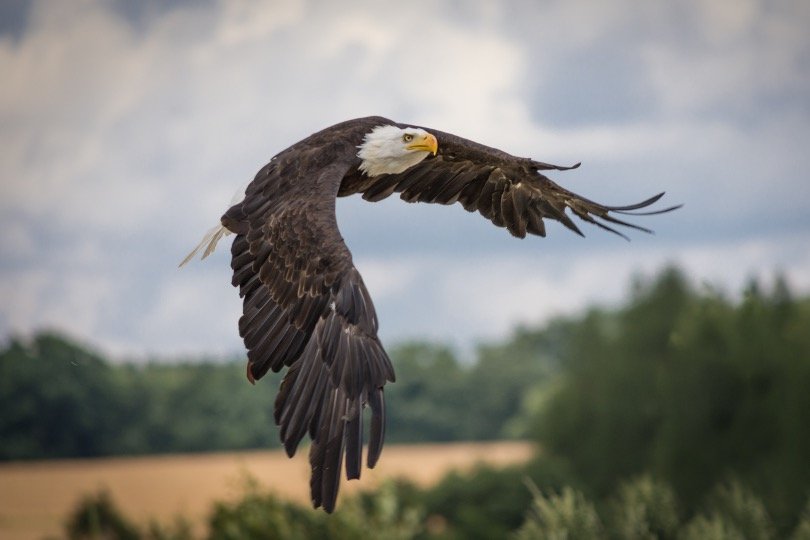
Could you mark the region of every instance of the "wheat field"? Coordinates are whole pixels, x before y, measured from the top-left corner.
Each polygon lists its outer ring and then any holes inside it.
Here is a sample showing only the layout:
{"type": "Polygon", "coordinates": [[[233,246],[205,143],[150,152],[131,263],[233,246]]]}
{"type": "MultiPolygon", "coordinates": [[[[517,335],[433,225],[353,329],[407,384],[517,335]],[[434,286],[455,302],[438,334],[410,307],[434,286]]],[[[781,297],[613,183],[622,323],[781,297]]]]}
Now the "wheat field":
{"type": "MultiPolygon", "coordinates": [[[[280,495],[299,502],[307,502],[309,469],[305,450],[290,460],[281,450],[78,460],[64,460],[0,464],[0,538],[11,540],[39,539],[60,534],[67,516],[82,496],[107,489],[124,515],[143,525],[151,519],[167,524],[180,514],[190,521],[200,533],[213,502],[237,499],[243,492],[247,477],[253,477],[262,488],[268,488],[280,495]]],[[[405,477],[422,486],[432,485],[448,471],[467,469],[481,462],[494,465],[505,465],[526,461],[533,453],[533,446],[524,442],[496,442],[407,445],[391,445],[386,447],[376,469],[364,471],[361,481],[343,482],[340,489],[343,494],[375,487],[386,478],[405,477]]]]}

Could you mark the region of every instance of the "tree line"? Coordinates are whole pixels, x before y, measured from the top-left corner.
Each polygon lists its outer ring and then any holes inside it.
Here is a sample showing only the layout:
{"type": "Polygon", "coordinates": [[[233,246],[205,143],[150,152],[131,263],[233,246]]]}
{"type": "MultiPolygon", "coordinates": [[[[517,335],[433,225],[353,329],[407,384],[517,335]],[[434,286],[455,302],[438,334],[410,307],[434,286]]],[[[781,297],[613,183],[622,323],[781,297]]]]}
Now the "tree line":
{"type": "MultiPolygon", "coordinates": [[[[270,374],[253,386],[246,381],[245,359],[168,361],[162,360],[143,363],[118,363],[109,361],[99,352],[57,333],[42,332],[27,340],[14,337],[0,353],[0,453],[0,460],[40,459],[248,449],[279,447],[278,434],[273,419],[273,405],[281,374],[270,374]]],[[[477,363],[465,364],[446,346],[413,342],[396,347],[391,352],[399,382],[386,386],[387,414],[387,442],[494,440],[527,436],[530,424],[528,411],[523,405],[523,395],[545,375],[543,364],[530,355],[511,356],[510,347],[484,347],[477,363]]]]}
{"type": "MultiPolygon", "coordinates": [[[[794,531],[807,530],[810,493],[810,298],[794,296],[782,278],[765,285],[755,281],[733,296],[706,286],[695,287],[678,269],[668,268],[651,278],[636,278],[623,306],[595,307],[575,316],[558,318],[537,328],[518,328],[508,340],[479,347],[474,362],[461,362],[450,348],[432,344],[409,343],[391,350],[399,381],[387,387],[389,441],[429,441],[530,438],[538,442],[538,456],[523,468],[481,469],[471,475],[451,475],[430,491],[398,490],[397,504],[420,509],[417,538],[498,538],[524,527],[527,535],[548,525],[543,519],[568,527],[557,511],[584,518],[593,534],[568,538],[613,537],[621,521],[611,509],[623,486],[645,477],[656,488],[628,490],[638,519],[646,512],[642,495],[665,501],[671,528],[637,538],[724,538],[751,537],[742,516],[757,517],[762,538],[787,538],[794,531]],[[540,493],[533,500],[526,478],[540,493]]],[[[41,334],[29,341],[11,340],[0,356],[0,439],[3,459],[264,447],[277,444],[271,414],[277,380],[252,387],[244,381],[244,362],[170,364],[112,364],[85,348],[54,334],[41,334]]],[[[222,509],[221,519],[240,519],[222,509]]]]}

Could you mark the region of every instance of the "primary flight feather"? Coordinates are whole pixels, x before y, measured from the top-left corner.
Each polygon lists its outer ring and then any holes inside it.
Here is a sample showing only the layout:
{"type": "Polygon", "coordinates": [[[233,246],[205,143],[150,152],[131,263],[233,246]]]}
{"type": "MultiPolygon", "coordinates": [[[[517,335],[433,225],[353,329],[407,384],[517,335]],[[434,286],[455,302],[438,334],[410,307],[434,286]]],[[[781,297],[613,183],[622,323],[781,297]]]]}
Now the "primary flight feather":
{"type": "Polygon", "coordinates": [[[582,233],[567,212],[621,236],[620,226],[651,232],[647,229],[620,219],[616,215],[648,215],[672,211],[678,206],[639,213],[660,199],[663,193],[631,206],[608,206],[590,201],[555,184],[539,171],[573,169],[518,157],[447,133],[400,124],[378,116],[344,121],[312,135],[274,156],[247,187],[243,199],[232,205],[181,266],[203,248],[205,258],[224,235],[235,233],[232,250],[233,282],[244,301],[238,329],[248,351],[247,378],[253,383],[269,372],[288,367],[276,398],[274,413],[286,453],[292,457],[305,434],[310,436],[311,496],[314,506],[334,511],[344,457],[347,479],[359,478],[362,469],[363,411],[367,405],[372,412],[366,463],[372,469],[380,456],[385,432],[384,384],[394,381],[394,368],[377,335],[378,323],[373,303],[339,231],[335,215],[335,197],[359,193],[368,201],[379,201],[396,192],[407,202],[460,203],[467,211],[476,211],[517,237],[546,234],[544,218],[555,219],[578,234],[582,233]]]}

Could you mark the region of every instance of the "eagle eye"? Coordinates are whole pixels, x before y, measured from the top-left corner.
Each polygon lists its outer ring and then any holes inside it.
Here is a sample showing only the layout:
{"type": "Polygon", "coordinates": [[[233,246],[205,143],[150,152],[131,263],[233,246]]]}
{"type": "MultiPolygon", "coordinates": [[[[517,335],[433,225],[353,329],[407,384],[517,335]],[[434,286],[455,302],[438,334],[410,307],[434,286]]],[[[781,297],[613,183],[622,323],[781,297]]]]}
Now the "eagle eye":
{"type": "Polygon", "coordinates": [[[412,141],[414,136],[411,134],[404,134],[402,138],[403,142],[407,143],[412,141]]]}

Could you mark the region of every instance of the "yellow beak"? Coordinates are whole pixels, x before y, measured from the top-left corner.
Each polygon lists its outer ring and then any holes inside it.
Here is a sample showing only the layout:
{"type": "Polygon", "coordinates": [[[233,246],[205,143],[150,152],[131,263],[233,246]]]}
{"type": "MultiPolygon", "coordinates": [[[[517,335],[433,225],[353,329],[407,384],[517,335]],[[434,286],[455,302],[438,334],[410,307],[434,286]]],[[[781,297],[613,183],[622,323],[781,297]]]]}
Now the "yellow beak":
{"type": "Polygon", "coordinates": [[[438,142],[435,136],[429,133],[424,136],[420,138],[414,140],[412,144],[406,147],[409,150],[418,150],[431,152],[434,155],[436,155],[438,148],[438,142]]]}

